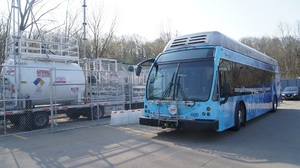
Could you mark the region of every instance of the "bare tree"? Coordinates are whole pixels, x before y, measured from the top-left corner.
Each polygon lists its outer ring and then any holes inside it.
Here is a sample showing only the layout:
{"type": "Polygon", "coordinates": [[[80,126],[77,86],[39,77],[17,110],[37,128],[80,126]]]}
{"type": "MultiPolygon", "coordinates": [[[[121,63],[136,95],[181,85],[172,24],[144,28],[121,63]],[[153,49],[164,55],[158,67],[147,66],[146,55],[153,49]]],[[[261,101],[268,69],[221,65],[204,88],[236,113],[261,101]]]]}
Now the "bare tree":
{"type": "Polygon", "coordinates": [[[67,37],[71,37],[78,36],[78,34],[80,34],[82,30],[82,20],[80,16],[81,16],[82,12],[81,5],[80,7],[77,3],[73,4],[74,2],[73,0],[70,4],[69,0],[68,0],[67,5],[65,20],[63,24],[64,24],[64,30],[61,31],[63,32],[62,34],[67,37]],[[70,10],[69,6],[73,6],[76,5],[79,7],[74,7],[71,9],[70,10]]]}
{"type": "Polygon", "coordinates": [[[0,63],[4,63],[3,62],[5,58],[5,49],[7,34],[7,25],[8,23],[2,18],[0,21],[0,63]]]}
{"type": "Polygon", "coordinates": [[[296,36],[291,34],[292,30],[291,32],[292,28],[289,25],[281,23],[278,26],[280,34],[280,37],[282,49],[280,62],[282,62],[282,69],[283,73],[286,78],[291,78],[296,77],[300,75],[298,71],[299,71],[299,67],[297,67],[299,64],[299,59],[297,58],[299,47],[299,43],[298,45],[299,40],[298,40],[294,37],[296,36]]]}
{"type": "Polygon", "coordinates": [[[286,24],[281,23],[278,25],[279,35],[276,37],[267,37],[255,38],[251,37],[247,38],[241,38],[241,42],[251,47],[256,49],[261,52],[277,60],[281,71],[281,75],[283,79],[296,78],[300,77],[300,42],[299,33],[300,27],[299,29],[300,24],[298,22],[298,27],[293,31],[292,27],[286,24]],[[291,33],[294,32],[294,34],[291,33]]]}
{"type": "Polygon", "coordinates": [[[117,15],[114,16],[112,20],[107,33],[104,33],[104,29],[106,24],[105,22],[104,13],[104,7],[105,6],[101,5],[100,6],[96,6],[97,10],[94,10],[90,19],[88,19],[88,23],[89,31],[90,29],[92,35],[91,46],[90,57],[93,57],[100,58],[105,56],[109,49],[108,48],[112,41],[114,37],[115,33],[117,27],[118,17],[117,15]]]}
{"type": "Polygon", "coordinates": [[[35,24],[37,27],[37,29],[41,29],[37,26],[39,22],[41,24],[47,25],[46,21],[53,22],[55,21],[51,20],[43,20],[44,17],[49,14],[60,6],[62,2],[58,4],[57,4],[53,7],[51,7],[46,10],[44,10],[47,5],[48,7],[49,1],[41,0],[18,0],[20,1],[16,1],[16,5],[19,7],[18,14],[20,18],[20,21],[18,27],[22,32],[30,27],[31,30],[29,31],[32,31],[35,24]],[[37,8],[36,9],[36,10],[33,9],[37,8]]]}
{"type": "Polygon", "coordinates": [[[99,57],[104,57],[105,54],[108,50],[109,46],[112,41],[115,34],[116,27],[118,18],[117,15],[112,21],[110,27],[109,32],[105,34],[103,39],[102,42],[101,49],[99,55],[99,57]]]}
{"type": "Polygon", "coordinates": [[[158,54],[162,52],[164,48],[171,39],[172,38],[176,36],[177,36],[177,31],[176,33],[172,33],[169,28],[169,31],[163,31],[163,29],[160,33],[160,36],[158,38],[151,42],[146,42],[144,46],[144,57],[149,58],[155,58],[158,54]]]}

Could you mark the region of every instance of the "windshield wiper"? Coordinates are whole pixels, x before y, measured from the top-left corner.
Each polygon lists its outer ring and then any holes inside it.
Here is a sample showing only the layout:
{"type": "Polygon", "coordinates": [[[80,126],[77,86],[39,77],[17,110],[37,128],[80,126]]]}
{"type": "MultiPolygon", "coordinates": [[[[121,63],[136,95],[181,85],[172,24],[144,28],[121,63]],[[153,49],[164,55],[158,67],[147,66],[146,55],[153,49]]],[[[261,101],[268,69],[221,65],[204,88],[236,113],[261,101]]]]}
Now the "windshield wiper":
{"type": "Polygon", "coordinates": [[[178,96],[179,88],[181,90],[180,93],[183,98],[184,102],[185,101],[189,98],[188,97],[185,93],[180,83],[181,78],[183,75],[182,74],[178,74],[178,76],[179,76],[177,81],[176,84],[177,85],[176,89],[176,93],[174,97],[177,98],[178,98],[178,96]]]}
{"type": "Polygon", "coordinates": [[[169,84],[168,85],[168,86],[163,93],[160,99],[160,100],[164,99],[164,97],[168,96],[166,95],[170,96],[171,90],[174,84],[173,82],[175,74],[175,72],[174,72],[171,80],[169,84]]]}

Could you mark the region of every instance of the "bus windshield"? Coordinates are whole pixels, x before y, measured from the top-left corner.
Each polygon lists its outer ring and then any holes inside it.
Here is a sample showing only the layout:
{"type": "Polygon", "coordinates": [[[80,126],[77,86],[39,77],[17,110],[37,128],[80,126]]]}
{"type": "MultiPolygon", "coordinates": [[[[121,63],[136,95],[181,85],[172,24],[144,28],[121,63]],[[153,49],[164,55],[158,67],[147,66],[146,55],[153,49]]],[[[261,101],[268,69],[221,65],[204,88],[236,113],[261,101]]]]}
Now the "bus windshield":
{"type": "MultiPolygon", "coordinates": [[[[213,76],[213,57],[204,59],[200,55],[200,59],[188,59],[179,61],[163,62],[159,62],[155,63],[150,73],[149,79],[147,83],[146,98],[149,100],[168,100],[191,101],[208,101],[211,89],[213,76]]],[[[172,57],[169,55],[174,53],[170,53],[165,56],[172,57]]],[[[185,57],[183,54],[181,58],[185,57]]]]}

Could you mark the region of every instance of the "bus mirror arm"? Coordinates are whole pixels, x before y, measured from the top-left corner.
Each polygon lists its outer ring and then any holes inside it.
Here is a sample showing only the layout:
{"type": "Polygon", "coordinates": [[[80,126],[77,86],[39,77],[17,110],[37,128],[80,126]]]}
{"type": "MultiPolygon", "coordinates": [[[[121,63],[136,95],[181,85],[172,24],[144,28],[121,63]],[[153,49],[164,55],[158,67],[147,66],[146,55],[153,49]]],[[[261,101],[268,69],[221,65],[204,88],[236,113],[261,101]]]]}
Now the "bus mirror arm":
{"type": "MultiPolygon", "coordinates": [[[[156,60],[152,58],[150,59],[149,59],[142,61],[141,62],[137,64],[136,71],[136,76],[139,76],[141,72],[142,68],[142,65],[147,62],[151,62],[152,63],[156,60]]],[[[134,67],[133,66],[129,66],[128,69],[131,73],[134,69],[134,67]]]]}
{"type": "Polygon", "coordinates": [[[220,105],[225,104],[228,100],[228,99],[231,94],[231,87],[229,83],[224,83],[223,88],[223,94],[225,98],[225,99],[220,102],[220,105]]]}
{"type": "Polygon", "coordinates": [[[227,101],[229,97],[228,95],[224,97],[226,98],[220,102],[220,105],[225,104],[227,101]]]}

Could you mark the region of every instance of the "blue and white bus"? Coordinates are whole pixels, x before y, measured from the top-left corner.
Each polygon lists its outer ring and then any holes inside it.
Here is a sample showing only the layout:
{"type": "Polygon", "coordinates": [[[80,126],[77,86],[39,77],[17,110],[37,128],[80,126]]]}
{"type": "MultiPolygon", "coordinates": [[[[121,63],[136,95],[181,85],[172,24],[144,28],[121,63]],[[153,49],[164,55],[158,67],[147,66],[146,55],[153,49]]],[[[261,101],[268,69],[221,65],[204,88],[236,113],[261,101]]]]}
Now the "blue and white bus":
{"type": "Polygon", "coordinates": [[[138,74],[141,69],[141,65],[149,60],[152,64],[147,80],[144,102],[144,116],[140,118],[140,125],[156,126],[164,128],[187,129],[211,129],[217,131],[222,131],[230,128],[237,131],[248,121],[267,112],[271,111],[275,112],[281,99],[280,82],[280,73],[277,61],[268,56],[257,51],[218,32],[205,32],[181,36],[173,39],[168,43],[163,52],[154,59],[146,60],[138,64],[136,72],[138,74]]]}

